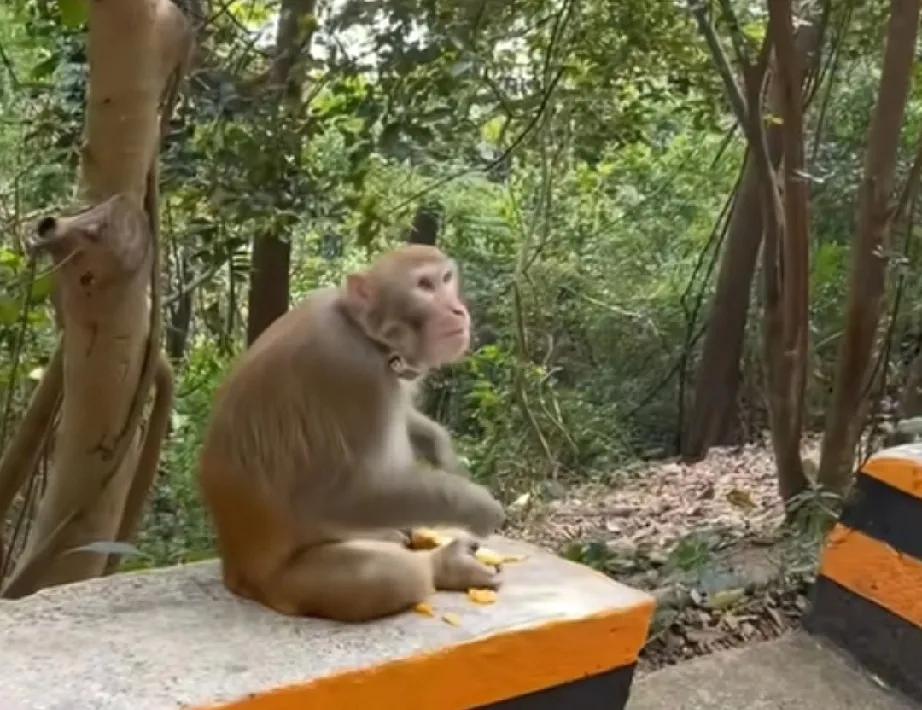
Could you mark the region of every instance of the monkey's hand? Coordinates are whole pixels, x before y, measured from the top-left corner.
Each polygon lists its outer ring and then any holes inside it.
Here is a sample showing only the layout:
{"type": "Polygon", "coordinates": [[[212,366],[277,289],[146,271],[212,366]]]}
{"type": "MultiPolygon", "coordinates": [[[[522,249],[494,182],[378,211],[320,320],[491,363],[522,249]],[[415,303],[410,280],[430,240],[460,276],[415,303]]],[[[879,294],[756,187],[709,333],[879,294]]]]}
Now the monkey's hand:
{"type": "Polygon", "coordinates": [[[445,526],[462,528],[480,537],[485,537],[501,526],[505,519],[504,509],[485,487],[463,477],[435,468],[423,472],[418,465],[406,469],[368,470],[364,476],[347,480],[336,494],[324,497],[316,496],[303,501],[304,510],[315,520],[335,526],[350,526],[368,530],[392,529],[401,530],[418,526],[445,526]]]}
{"type": "Polygon", "coordinates": [[[475,535],[479,537],[485,537],[491,534],[501,527],[505,520],[506,515],[503,506],[492,495],[487,488],[478,484],[471,483],[466,487],[461,516],[462,520],[466,523],[466,527],[475,535]]]}

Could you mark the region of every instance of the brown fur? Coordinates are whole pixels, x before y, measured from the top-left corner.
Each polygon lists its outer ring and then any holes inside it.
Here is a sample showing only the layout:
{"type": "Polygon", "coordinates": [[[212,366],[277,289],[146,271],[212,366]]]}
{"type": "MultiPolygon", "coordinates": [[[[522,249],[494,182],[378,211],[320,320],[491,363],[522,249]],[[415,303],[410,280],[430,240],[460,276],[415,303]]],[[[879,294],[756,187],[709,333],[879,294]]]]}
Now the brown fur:
{"type": "Polygon", "coordinates": [[[357,621],[394,613],[421,601],[435,589],[498,585],[496,571],[476,561],[472,539],[464,538],[438,551],[411,551],[402,544],[400,530],[422,525],[451,525],[485,536],[502,524],[503,510],[487,491],[462,474],[447,431],[412,406],[413,383],[400,378],[388,365],[391,354],[421,370],[460,357],[468,342],[469,316],[460,300],[453,263],[435,248],[413,245],[386,254],[365,273],[352,276],[343,289],[320,289],[271,325],[241,358],[218,392],[201,456],[200,473],[203,497],[214,518],[227,588],[282,612],[357,621]],[[420,465],[419,458],[426,458],[435,468],[420,465]]]}

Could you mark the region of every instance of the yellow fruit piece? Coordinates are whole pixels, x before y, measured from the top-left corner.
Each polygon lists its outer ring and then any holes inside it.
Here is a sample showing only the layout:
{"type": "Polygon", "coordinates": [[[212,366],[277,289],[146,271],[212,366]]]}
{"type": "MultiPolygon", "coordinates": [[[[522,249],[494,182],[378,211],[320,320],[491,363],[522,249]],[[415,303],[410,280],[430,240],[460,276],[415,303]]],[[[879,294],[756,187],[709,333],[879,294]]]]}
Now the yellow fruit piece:
{"type": "Polygon", "coordinates": [[[474,602],[478,604],[491,604],[495,602],[497,598],[497,595],[495,591],[490,589],[482,589],[472,588],[468,590],[468,597],[474,602]]]}
{"type": "Polygon", "coordinates": [[[435,613],[433,607],[429,604],[425,602],[421,602],[416,604],[414,608],[415,612],[425,616],[434,617],[435,613]]]}
{"type": "Polygon", "coordinates": [[[451,541],[451,538],[440,533],[438,531],[426,528],[419,528],[411,531],[410,548],[416,550],[434,549],[451,541]]]}
{"type": "Polygon", "coordinates": [[[504,556],[487,548],[481,547],[476,550],[475,557],[483,564],[490,566],[498,566],[504,563],[504,556]]]}
{"type": "Polygon", "coordinates": [[[475,554],[476,558],[483,564],[490,566],[497,566],[508,563],[519,562],[525,559],[525,555],[506,555],[484,547],[479,547],[475,554]]]}
{"type": "Polygon", "coordinates": [[[442,616],[442,620],[447,623],[453,626],[460,626],[461,622],[460,618],[457,614],[449,612],[442,616]]]}

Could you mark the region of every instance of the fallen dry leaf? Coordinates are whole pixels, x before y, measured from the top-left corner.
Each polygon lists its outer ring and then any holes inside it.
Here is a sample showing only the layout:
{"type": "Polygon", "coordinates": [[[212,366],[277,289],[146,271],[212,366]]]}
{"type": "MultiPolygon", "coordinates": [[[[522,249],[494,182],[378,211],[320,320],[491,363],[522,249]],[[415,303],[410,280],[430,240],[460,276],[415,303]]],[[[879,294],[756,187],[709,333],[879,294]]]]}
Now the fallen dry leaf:
{"type": "Polygon", "coordinates": [[[447,612],[442,616],[442,620],[447,623],[453,626],[460,626],[461,622],[460,616],[456,614],[451,612],[447,612]]]}
{"type": "Polygon", "coordinates": [[[735,488],[727,492],[726,499],[733,505],[741,509],[751,510],[757,507],[750,494],[746,491],[738,488],[735,488]]]}
{"type": "Polygon", "coordinates": [[[429,603],[423,602],[417,603],[414,608],[414,611],[419,614],[431,617],[435,615],[433,607],[429,603]]]}
{"type": "Polygon", "coordinates": [[[516,498],[514,501],[507,506],[507,510],[511,512],[518,512],[523,510],[527,507],[531,497],[529,493],[524,493],[516,498]]]}
{"type": "Polygon", "coordinates": [[[495,591],[490,589],[482,589],[472,588],[468,590],[468,597],[474,602],[478,604],[483,604],[485,605],[494,603],[497,599],[497,595],[495,591]]]}
{"type": "Polygon", "coordinates": [[[710,597],[710,607],[720,610],[729,608],[744,598],[746,592],[742,589],[738,588],[718,591],[710,597]]]}

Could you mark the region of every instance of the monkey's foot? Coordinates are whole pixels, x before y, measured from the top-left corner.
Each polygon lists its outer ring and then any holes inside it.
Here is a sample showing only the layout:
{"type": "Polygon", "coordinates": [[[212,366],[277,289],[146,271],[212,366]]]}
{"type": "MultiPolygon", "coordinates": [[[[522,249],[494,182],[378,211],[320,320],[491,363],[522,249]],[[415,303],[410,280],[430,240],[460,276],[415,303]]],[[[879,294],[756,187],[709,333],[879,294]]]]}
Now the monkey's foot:
{"type": "Polygon", "coordinates": [[[482,588],[497,589],[500,585],[500,574],[496,568],[481,563],[475,555],[480,544],[472,537],[465,535],[456,538],[432,552],[435,585],[437,589],[449,591],[464,591],[470,588],[482,588]]]}

